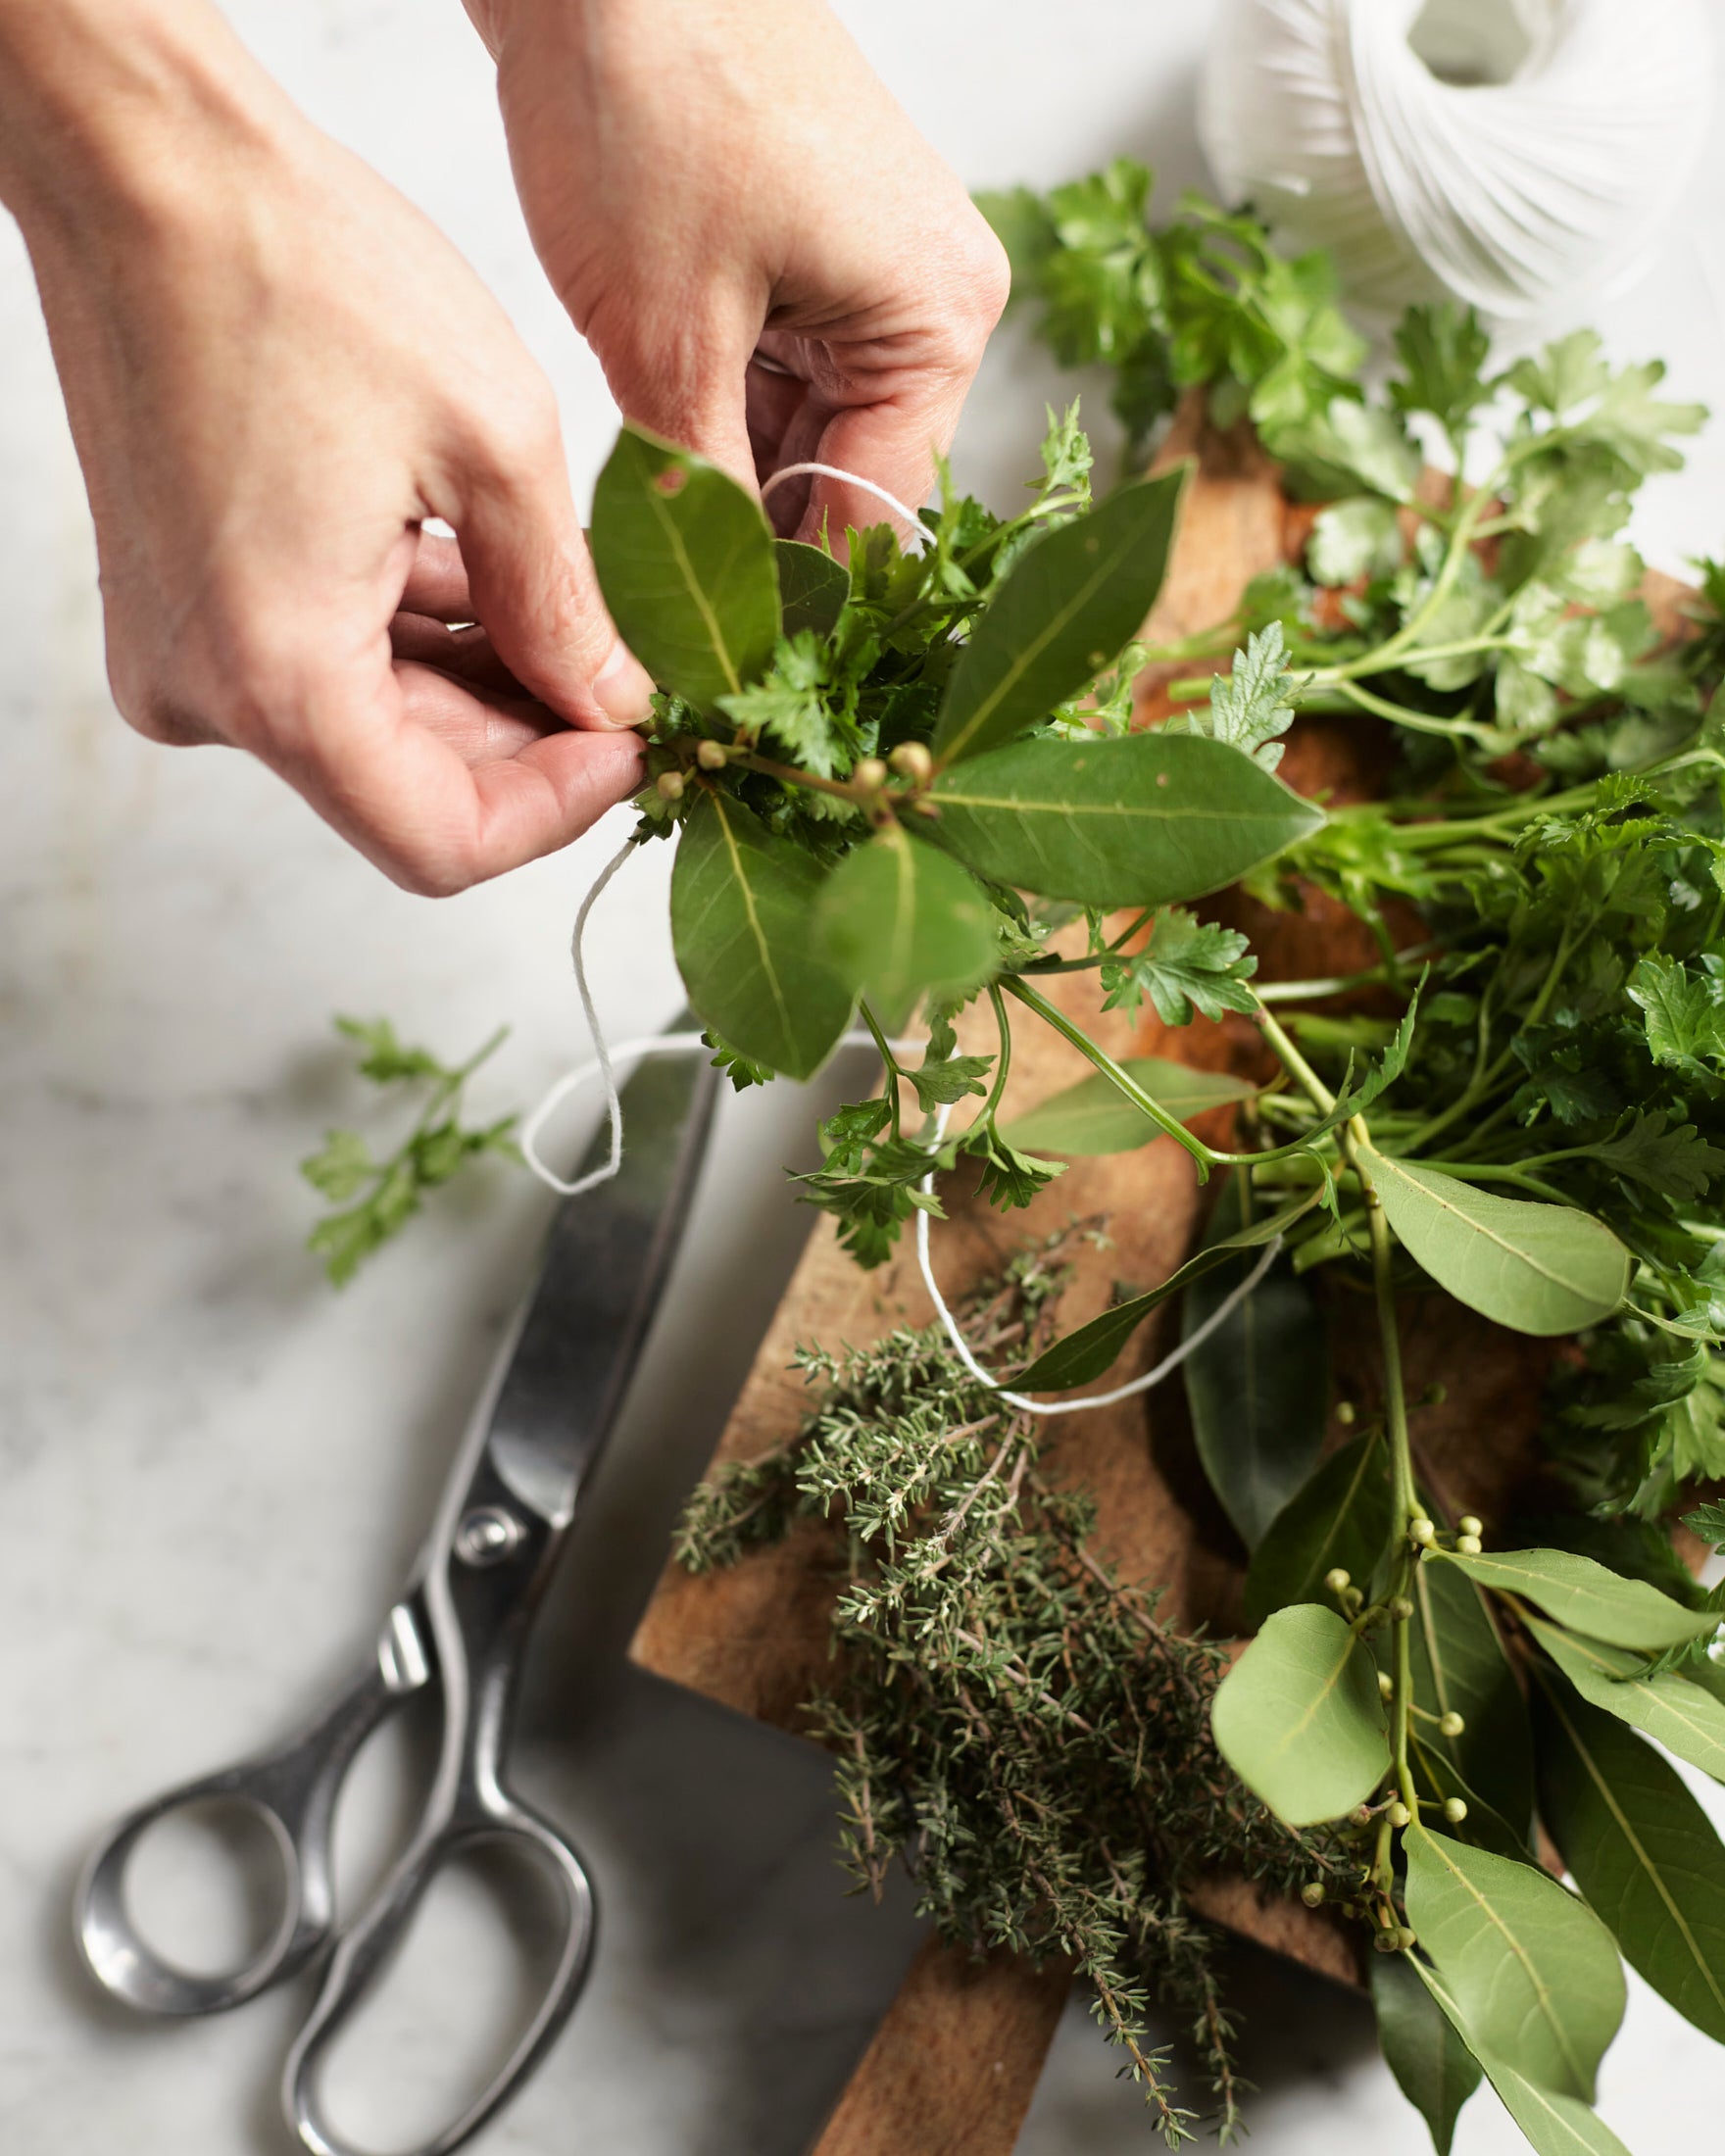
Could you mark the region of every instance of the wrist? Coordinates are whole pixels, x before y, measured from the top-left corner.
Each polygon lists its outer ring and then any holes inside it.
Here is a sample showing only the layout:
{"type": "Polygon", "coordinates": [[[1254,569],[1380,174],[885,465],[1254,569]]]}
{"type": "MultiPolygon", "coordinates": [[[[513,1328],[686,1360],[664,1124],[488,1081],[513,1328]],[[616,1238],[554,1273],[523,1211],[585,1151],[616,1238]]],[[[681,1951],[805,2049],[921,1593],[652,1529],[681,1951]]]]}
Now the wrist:
{"type": "Polygon", "coordinates": [[[0,201],[15,214],[28,238],[48,228],[71,228],[128,210],[146,211],[208,192],[212,160],[265,149],[279,129],[285,102],[206,0],[0,0],[0,201]]]}

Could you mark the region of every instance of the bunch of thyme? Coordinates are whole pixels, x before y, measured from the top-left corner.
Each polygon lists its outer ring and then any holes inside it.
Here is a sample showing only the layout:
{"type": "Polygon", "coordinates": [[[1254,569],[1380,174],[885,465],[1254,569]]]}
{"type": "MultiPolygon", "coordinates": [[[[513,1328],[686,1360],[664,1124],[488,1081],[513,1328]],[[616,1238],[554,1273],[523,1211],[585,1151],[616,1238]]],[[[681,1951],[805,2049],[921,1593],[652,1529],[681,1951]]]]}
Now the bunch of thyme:
{"type": "MultiPolygon", "coordinates": [[[[1208,1709],[1228,1657],[1217,1643],[1174,1630],[1158,1614],[1158,1592],[1121,1581],[1093,1548],[1094,1506],[1044,1466],[1036,1427],[970,1377],[933,1327],[900,1330],[866,1349],[803,1349],[798,1362],[821,1396],[796,1437],[762,1460],[730,1464],[694,1495],[680,1531],[677,1554],[692,1572],[723,1566],[809,1515],[843,1521],[842,1587],[832,1618],[838,1677],[808,1705],[812,1729],[837,1755],[844,1865],[878,1899],[895,1861],[903,1864],[943,1938],[978,1953],[1005,1944],[1038,1962],[1068,1961],[1090,1984],[1094,2015],[1141,2086],[1170,2147],[1192,2137],[1196,2120],[1170,2087],[1169,2053],[1147,2034],[1153,2000],[1188,2015],[1224,2139],[1240,2127],[1235,2027],[1218,1986],[1218,1936],[1191,1913],[1183,1890],[1197,1875],[1225,1869],[1290,1891],[1340,1881],[1340,1845],[1285,1828],[1233,1778],[1214,1746],[1208,1709]]],[[[977,1353],[1002,1354],[1035,1344],[1076,1236],[1101,1233],[1094,1221],[1021,1253],[967,1300],[961,1319],[977,1353]]]]}

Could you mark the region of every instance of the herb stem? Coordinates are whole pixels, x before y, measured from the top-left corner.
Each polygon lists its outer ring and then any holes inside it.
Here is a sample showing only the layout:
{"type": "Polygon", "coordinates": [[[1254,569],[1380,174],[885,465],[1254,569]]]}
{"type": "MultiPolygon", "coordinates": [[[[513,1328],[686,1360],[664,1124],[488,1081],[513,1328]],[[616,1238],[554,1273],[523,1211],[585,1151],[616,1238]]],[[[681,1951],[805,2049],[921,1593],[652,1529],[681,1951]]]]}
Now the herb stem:
{"type": "Polygon", "coordinates": [[[1224,1157],[1211,1152],[1143,1089],[1113,1058],[1019,975],[1004,977],[999,986],[1026,1005],[1073,1046],[1159,1129],[1176,1140],[1197,1161],[1201,1180],[1207,1180],[1209,1167],[1224,1157]]]}

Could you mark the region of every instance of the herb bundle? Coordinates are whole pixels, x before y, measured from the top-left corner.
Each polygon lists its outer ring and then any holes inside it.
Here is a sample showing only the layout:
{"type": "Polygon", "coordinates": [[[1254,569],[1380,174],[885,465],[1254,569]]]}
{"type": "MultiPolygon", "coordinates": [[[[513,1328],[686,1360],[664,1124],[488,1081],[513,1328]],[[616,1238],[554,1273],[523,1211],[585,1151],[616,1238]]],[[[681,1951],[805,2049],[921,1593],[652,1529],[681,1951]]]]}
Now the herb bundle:
{"type": "MultiPolygon", "coordinates": [[[[1692,620],[1656,622],[1624,522],[1645,477],[1676,468],[1700,410],[1660,399],[1658,366],[1611,368],[1586,333],[1498,373],[1471,315],[1414,309],[1399,328],[1394,378],[1370,393],[1320,258],[1282,262],[1257,224],[1193,201],[1153,231],[1147,172],[1125,164],[1071,187],[990,205],[1060,357],[1109,363],[1138,451],[1181,391],[1202,393],[1218,424],[1248,420],[1315,512],[1300,562],[1255,581],[1234,616],[1160,652],[1137,643],[1173,544],[1184,474],[1133,478],[1097,500],[1076,411],[1052,420],[1029,506],[1007,520],[948,488],[912,552],[884,525],[818,548],[774,539],[755,501],[701,459],[625,429],[597,490],[592,548],[611,613],[660,684],[639,840],[679,835],[670,920],[685,990],[735,1084],[810,1074],[859,1011],[881,1047],[883,1086],[829,1117],[804,1189],[862,1264],[878,1264],[962,1158],[996,1207],[1021,1207],[1075,1155],[1173,1142],[1227,1187],[1208,1243],[1169,1279],[1060,1338],[1033,1338],[1047,1267],[1018,1270],[1025,1342],[1002,1382],[1060,1394],[1104,1376],[1157,1308],[1178,1297],[1192,1330],[1265,1249],[1278,1254],[1248,1308],[1269,1364],[1243,1390],[1225,1326],[1187,1364],[1199,1455],[1250,1552],[1251,1645],[1213,1691],[1211,1754],[1189,1709],[1220,1672],[1211,1649],[1157,1632],[1154,1605],[1085,1563],[1083,1508],[1037,1481],[1034,1435],[924,1337],[812,1364],[832,1390],[799,1444],[696,1500],[684,1554],[721,1563],[812,1508],[845,1515],[854,1576],[839,1612],[844,1673],[820,1711],[847,1766],[852,1861],[871,1884],[900,1849],[955,1935],[1075,1951],[1174,2141],[1190,2130],[1139,2037],[1146,1983],[1199,2007],[1202,1961],[1174,1942],[1184,1866],[1207,1846],[1291,1882],[1365,1928],[1386,2056],[1444,2152],[1466,2095],[1487,2076],[1541,2156],[1621,2150],[1591,2109],[1595,2073],[1625,2003],[1620,1952],[1698,2026],[1725,2041],[1725,1849],[1649,1739],[1725,1780],[1725,1683],[1707,1653],[1721,1615],[1676,1561],[1670,1524],[1697,1486],[1725,1476],[1725,1243],[1713,1197],[1725,1160],[1724,569],[1706,565],[1692,620]],[[1410,1447],[1398,1301],[1432,1284],[1508,1331],[1562,1343],[1544,1436],[1571,1506],[1531,1533],[1447,1513],[1410,1447]],[[1117,1062],[1038,985],[1091,969],[1110,1008],[1255,1028],[1269,1074],[1242,1106],[1233,1148],[1199,1140],[1176,1065],[1117,1062]],[[1383,1411],[1326,1459],[1318,1282],[1359,1287],[1375,1314],[1383,1411]],[[1361,923],[1375,961],[1348,980],[1259,982],[1250,927],[1318,892],[1361,923]],[[1387,798],[1349,807],[1301,800],[1276,770],[1297,712],[1375,731],[1391,759],[1387,798]],[[999,1116],[1018,1025],[1054,1026],[1093,1075],[1010,1128],[999,1116]],[[1193,1745],[1193,1775],[1135,1747],[1140,1725],[1193,1745]],[[984,1000],[993,1050],[961,1053],[955,1017],[984,1000]],[[1543,1823],[1587,1898],[1568,1892],[1536,1860],[1543,1823]],[[888,1044],[919,1006],[929,1039],[913,1064],[888,1044]],[[1013,1822],[982,1768],[1010,1759],[1013,1822]]],[[[1223,2127],[1235,2116],[1222,2041],[1208,2050],[1223,2127]]],[[[1688,1515],[1709,1542],[1725,1535],[1717,1505],[1688,1515]]]]}

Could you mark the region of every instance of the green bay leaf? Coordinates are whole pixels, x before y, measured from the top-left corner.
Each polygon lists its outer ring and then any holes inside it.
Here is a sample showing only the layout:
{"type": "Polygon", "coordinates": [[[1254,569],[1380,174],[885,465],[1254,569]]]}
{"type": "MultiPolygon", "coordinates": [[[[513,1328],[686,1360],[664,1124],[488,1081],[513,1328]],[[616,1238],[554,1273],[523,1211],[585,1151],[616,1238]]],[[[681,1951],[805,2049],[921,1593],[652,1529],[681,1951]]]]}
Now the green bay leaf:
{"type": "Polygon", "coordinates": [[[1590,1558],[1561,1548],[1464,1554],[1434,1550],[1425,1563],[1456,1569],[1489,1589],[1526,1598],[1566,1627],[1614,1645],[1657,1652],[1695,1640],[1718,1627],[1719,1613],[1689,1609],[1645,1581],[1623,1577],[1590,1558]]]}
{"type": "MultiPolygon", "coordinates": [[[[1166,1134],[1123,1094],[1106,1074],[1097,1073],[1055,1095],[1003,1126],[1003,1136],[1021,1150],[1082,1157],[1133,1151],[1166,1134]]],[[[1168,1112],[1184,1123],[1214,1107],[1256,1096],[1257,1088],[1224,1073],[1199,1070],[1164,1057],[1125,1058],[1120,1065],[1139,1087],[1168,1112]]]]}
{"type": "Polygon", "coordinates": [[[1509,1329],[1541,1337],[1576,1332],[1608,1316],[1620,1305],[1628,1288],[1630,1259],[1626,1247],[1602,1223],[1572,1207],[1506,1199],[1481,1191],[1441,1170],[1365,1150],[1365,1163],[1390,1225],[1410,1254],[1436,1282],[1462,1302],[1509,1329]]]}
{"type": "Polygon", "coordinates": [[[1461,2034],[1478,2056],[1511,2057],[1534,2084],[1592,2103],[1598,2064],[1621,2023],[1627,1996],[1621,1963],[1605,1928],[1585,1904],[1536,1866],[1509,1859],[1416,1826],[1405,1835],[1405,1900],[1409,1924],[1458,2013],[1461,2034]]]}
{"type": "Polygon", "coordinates": [[[975,987],[995,970],[997,945],[995,910],[971,876],[938,849],[912,839],[895,821],[847,857],[824,884],[813,926],[820,955],[853,991],[866,995],[878,1020],[890,1030],[900,1026],[923,992],[956,999],[975,987]]]}
{"type": "Polygon", "coordinates": [[[1674,1671],[1643,1676],[1647,1664],[1634,1653],[1569,1634],[1535,1617],[1527,1619],[1530,1632],[1585,1700],[1661,1742],[1668,1750],[1725,1783],[1725,1700],[1674,1671]]]}
{"type": "Polygon", "coordinates": [[[1384,1708],[1372,1656],[1338,1614],[1318,1604],[1300,1604],[1275,1612],[1219,1686],[1212,1706],[1212,1728],[1218,1747],[1239,1778],[1287,1824],[1302,1827],[1342,1816],[1376,1790],[1390,1765],[1384,1708]]]}
{"type": "Polygon", "coordinates": [[[947,765],[1009,742],[1082,691],[1139,630],[1161,585],[1188,471],[1184,466],[1169,473],[1120,486],[1091,511],[1036,539],[995,592],[957,661],[932,743],[937,760],[947,765]]]}
{"type": "Polygon", "coordinates": [[[1390,1539],[1395,1519],[1386,1449],[1374,1433],[1351,1441],[1323,1462],[1276,1515],[1255,1551],[1245,1587],[1245,1617],[1249,1626],[1262,1625],[1278,1607],[1307,1601],[1319,1593],[1327,1572],[1340,1567],[1365,1589],[1390,1539]]]}
{"type": "Polygon", "coordinates": [[[1474,1581],[1448,1565],[1420,1564],[1408,1589],[1416,1609],[1409,1634],[1414,1701],[1430,1715],[1460,1714],[1464,1728],[1451,1737],[1431,1723],[1415,1727],[1420,1758],[1439,1798],[1459,1795],[1470,1805],[1469,1836],[1510,1854],[1528,1845],[1534,1800],[1534,1756],[1526,1705],[1483,1592],[1474,1581]],[[1503,1833],[1497,1837],[1486,1830],[1501,1822],[1503,1833]]]}
{"type": "Polygon", "coordinates": [[[811,925],[821,888],[821,872],[806,852],[771,834],[731,796],[705,791],[686,820],[672,872],[670,899],[673,947],[689,1002],[702,1022],[749,1058],[794,1078],[807,1078],[818,1067],[845,1028],[852,1006],[852,991],[813,949],[811,925]]]}
{"type": "Polygon", "coordinates": [[[1568,1869],[1633,1967],[1687,2019],[1716,2040],[1725,2043],[1725,1847],[1703,1810],[1669,1764],[1617,1719],[1588,1705],[1555,1679],[1540,1685],[1533,1704],[1539,1738],[1541,1810],[1568,1869]]]}
{"type": "Polygon", "coordinates": [[[1464,2029],[1457,2004],[1436,1972],[1409,1956],[1409,1964],[1472,2052],[1492,2085],[1537,2156],[1631,2156],[1621,2141],[1581,2098],[1538,2084],[1503,2056],[1474,2043],[1464,2029]]]}
{"type": "Polygon", "coordinates": [[[1320,826],[1324,816],[1240,750],[1206,737],[1149,732],[1120,738],[1036,739],[990,752],[939,775],[930,793],[940,812],[934,833],[961,861],[994,880],[1048,897],[1101,906],[1162,905],[1201,896],[1235,880],[1320,826]]]}
{"type": "MultiPolygon", "coordinates": [[[[1289,1499],[1305,1484],[1319,1455],[1328,1412],[1329,1377],[1327,1334],[1323,1314],[1311,1284],[1280,1258],[1246,1298],[1193,1348],[1182,1368],[1196,1446],[1211,1487],[1249,1549],[1256,1547],[1289,1499]]],[[[1256,1259],[1246,1251],[1187,1287],[1182,1307],[1183,1339],[1190,1341],[1214,1318],[1222,1303],[1243,1283],[1256,1259]]],[[[1221,1242],[1245,1226],[1241,1178],[1231,1177],[1210,1223],[1208,1242],[1221,1242]]]]}
{"type": "Polygon", "coordinates": [[[1400,2088],[1426,2121],[1438,2156],[1450,2156],[1456,2117],[1482,2078],[1480,2067],[1405,1954],[1370,1954],[1368,1976],[1381,2048],[1400,2088]]]}
{"type": "Polygon", "coordinates": [[[758,502],[715,465],[634,427],[624,427],[596,486],[590,545],[604,599],[621,637],[659,685],[711,711],[721,696],[737,693],[765,670],[780,631],[780,599],[773,539],[758,502]]]}

